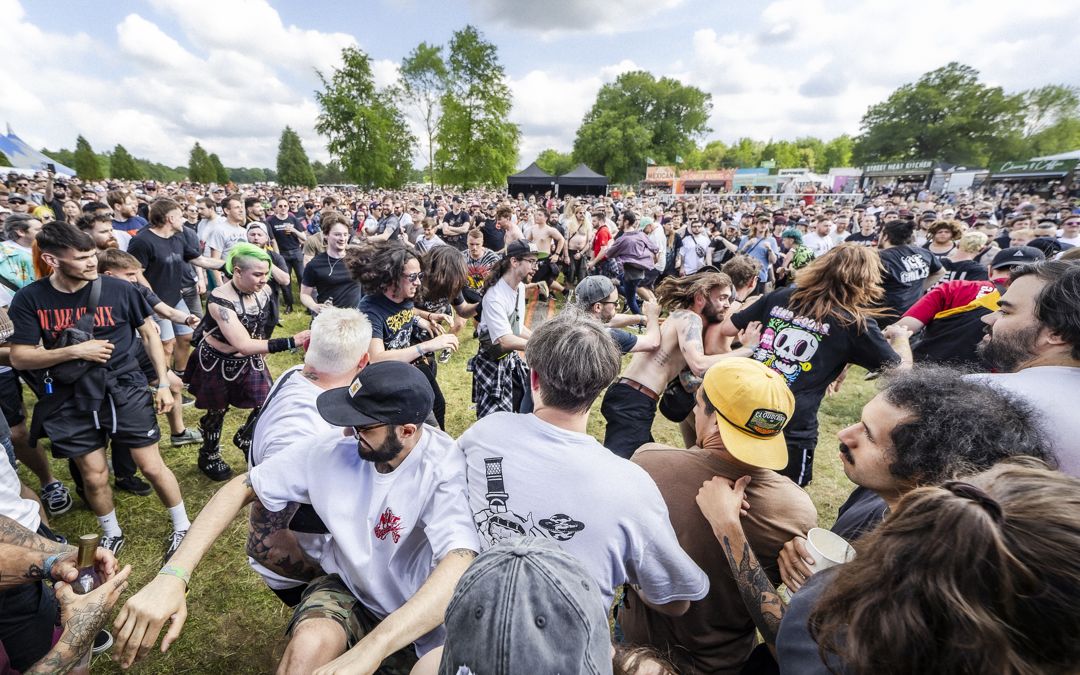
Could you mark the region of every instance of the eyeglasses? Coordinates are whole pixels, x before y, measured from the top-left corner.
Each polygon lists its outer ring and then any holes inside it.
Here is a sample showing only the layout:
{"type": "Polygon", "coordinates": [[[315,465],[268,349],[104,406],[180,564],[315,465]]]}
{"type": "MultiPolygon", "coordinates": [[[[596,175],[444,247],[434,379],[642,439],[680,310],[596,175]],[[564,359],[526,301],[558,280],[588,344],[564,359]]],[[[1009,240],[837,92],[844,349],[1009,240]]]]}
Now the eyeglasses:
{"type": "Polygon", "coordinates": [[[381,427],[388,426],[386,423],[378,423],[374,424],[367,425],[361,426],[353,426],[353,432],[354,437],[359,438],[360,433],[364,433],[381,427]]]}
{"type": "Polygon", "coordinates": [[[417,272],[404,275],[410,283],[415,283],[422,280],[426,275],[422,272],[417,272]]]}

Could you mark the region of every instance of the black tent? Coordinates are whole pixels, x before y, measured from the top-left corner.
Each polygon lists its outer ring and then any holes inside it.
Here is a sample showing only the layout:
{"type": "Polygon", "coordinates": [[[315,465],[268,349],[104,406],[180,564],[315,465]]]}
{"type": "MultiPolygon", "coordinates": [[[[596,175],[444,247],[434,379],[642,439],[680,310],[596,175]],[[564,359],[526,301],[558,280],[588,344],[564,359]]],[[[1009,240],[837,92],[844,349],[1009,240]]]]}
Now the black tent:
{"type": "Polygon", "coordinates": [[[534,193],[543,194],[548,191],[553,191],[555,186],[555,177],[544,171],[534,162],[520,172],[507,177],[508,191],[512,194],[523,193],[527,194],[534,193]]]}
{"type": "Polygon", "coordinates": [[[560,195],[577,195],[581,194],[598,195],[606,194],[609,181],[607,177],[597,173],[583,163],[575,169],[556,178],[560,195]]]}

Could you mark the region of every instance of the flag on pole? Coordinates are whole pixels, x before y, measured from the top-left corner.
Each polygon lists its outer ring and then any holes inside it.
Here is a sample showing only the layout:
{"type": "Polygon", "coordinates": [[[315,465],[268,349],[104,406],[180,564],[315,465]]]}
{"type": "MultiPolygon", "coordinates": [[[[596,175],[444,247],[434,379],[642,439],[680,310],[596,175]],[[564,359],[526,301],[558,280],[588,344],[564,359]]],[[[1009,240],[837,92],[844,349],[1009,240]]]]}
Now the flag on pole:
{"type": "Polygon", "coordinates": [[[680,164],[684,161],[683,160],[680,156],[676,156],[675,158],[675,162],[676,164],[680,164]]]}
{"type": "Polygon", "coordinates": [[[646,157],[645,161],[647,165],[654,165],[657,163],[650,157],[646,157]]]}

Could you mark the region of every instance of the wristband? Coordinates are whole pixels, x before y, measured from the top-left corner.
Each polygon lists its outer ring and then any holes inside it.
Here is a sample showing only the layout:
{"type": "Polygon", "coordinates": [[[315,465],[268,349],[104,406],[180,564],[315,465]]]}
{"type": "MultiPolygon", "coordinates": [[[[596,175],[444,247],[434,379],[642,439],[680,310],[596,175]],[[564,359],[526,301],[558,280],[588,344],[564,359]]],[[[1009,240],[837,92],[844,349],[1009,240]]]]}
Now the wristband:
{"type": "Polygon", "coordinates": [[[186,589],[190,584],[190,572],[178,566],[166,564],[158,573],[159,576],[173,576],[181,579],[184,583],[186,589]]]}
{"type": "Polygon", "coordinates": [[[285,351],[295,348],[294,338],[275,338],[267,341],[267,347],[268,353],[276,353],[285,351]]]}
{"type": "Polygon", "coordinates": [[[47,580],[56,581],[52,577],[52,568],[59,558],[60,558],[61,554],[53,554],[46,558],[43,564],[43,579],[47,580]]]}
{"type": "Polygon", "coordinates": [[[420,357],[424,357],[425,356],[425,352],[423,351],[419,345],[415,345],[415,347],[420,357]]]}
{"type": "Polygon", "coordinates": [[[156,387],[157,390],[168,389],[171,387],[168,383],[159,383],[156,387]]]}

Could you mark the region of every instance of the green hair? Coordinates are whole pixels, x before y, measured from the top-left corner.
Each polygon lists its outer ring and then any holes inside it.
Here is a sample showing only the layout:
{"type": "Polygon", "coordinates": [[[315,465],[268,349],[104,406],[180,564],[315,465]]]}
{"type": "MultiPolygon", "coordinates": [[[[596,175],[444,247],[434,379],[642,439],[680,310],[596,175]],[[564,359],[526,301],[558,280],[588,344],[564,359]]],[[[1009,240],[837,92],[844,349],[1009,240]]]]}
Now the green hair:
{"type": "Polygon", "coordinates": [[[780,238],[790,238],[794,240],[796,244],[802,245],[803,241],[802,233],[798,230],[793,228],[785,230],[782,234],[780,238]]]}
{"type": "Polygon", "coordinates": [[[272,264],[269,254],[263,249],[253,244],[241,242],[236,244],[229,252],[225,263],[225,272],[231,276],[233,272],[234,259],[238,257],[248,257],[272,264]]]}

